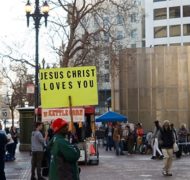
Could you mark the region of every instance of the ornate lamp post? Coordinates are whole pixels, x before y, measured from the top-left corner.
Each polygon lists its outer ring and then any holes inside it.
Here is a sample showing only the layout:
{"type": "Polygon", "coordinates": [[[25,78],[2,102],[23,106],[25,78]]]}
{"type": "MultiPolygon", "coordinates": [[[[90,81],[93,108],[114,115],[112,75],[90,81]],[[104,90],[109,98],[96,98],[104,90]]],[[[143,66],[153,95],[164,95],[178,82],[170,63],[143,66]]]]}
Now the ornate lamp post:
{"type": "MultiPolygon", "coordinates": [[[[34,21],[35,31],[35,66],[35,111],[37,110],[39,103],[39,95],[38,84],[39,76],[38,78],[39,70],[39,35],[40,21],[43,16],[45,20],[45,25],[47,28],[47,20],[48,16],[49,8],[47,1],[45,1],[40,10],[39,0],[35,0],[35,8],[33,12],[34,13],[30,13],[32,12],[32,7],[30,1],[31,0],[28,0],[26,5],[25,6],[26,15],[27,19],[27,27],[29,27],[29,23],[30,17],[32,17],[34,21]]],[[[38,120],[38,116],[36,112],[35,119],[36,122],[38,120]]]]}

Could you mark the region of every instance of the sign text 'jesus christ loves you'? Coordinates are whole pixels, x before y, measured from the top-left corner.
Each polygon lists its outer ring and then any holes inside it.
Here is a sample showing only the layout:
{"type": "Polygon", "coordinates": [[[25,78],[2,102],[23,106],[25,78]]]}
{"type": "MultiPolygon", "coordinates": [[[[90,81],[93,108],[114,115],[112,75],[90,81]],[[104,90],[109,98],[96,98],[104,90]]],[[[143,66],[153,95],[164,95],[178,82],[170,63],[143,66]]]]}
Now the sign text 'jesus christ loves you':
{"type": "Polygon", "coordinates": [[[72,100],[72,106],[98,105],[97,81],[96,72],[96,67],[94,66],[84,66],[82,67],[76,67],[62,68],[40,69],[40,80],[41,100],[41,104],[42,108],[52,108],[65,107],[69,107],[69,98],[67,97],[71,96],[72,100]]]}

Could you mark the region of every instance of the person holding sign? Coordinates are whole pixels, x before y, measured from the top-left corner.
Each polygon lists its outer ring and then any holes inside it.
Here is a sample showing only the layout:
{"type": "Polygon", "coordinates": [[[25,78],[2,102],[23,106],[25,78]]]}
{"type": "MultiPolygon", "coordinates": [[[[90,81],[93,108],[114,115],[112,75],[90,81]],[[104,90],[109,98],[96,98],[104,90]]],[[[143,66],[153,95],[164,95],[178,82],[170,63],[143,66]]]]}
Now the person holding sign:
{"type": "Polygon", "coordinates": [[[49,141],[48,147],[50,150],[51,154],[51,158],[49,174],[49,180],[59,180],[63,179],[70,180],[79,180],[79,168],[77,164],[77,162],[80,157],[80,151],[76,146],[71,144],[66,138],[66,136],[68,133],[68,123],[64,120],[60,118],[58,118],[53,121],[52,126],[53,132],[54,130],[54,135],[50,142],[49,141]]]}

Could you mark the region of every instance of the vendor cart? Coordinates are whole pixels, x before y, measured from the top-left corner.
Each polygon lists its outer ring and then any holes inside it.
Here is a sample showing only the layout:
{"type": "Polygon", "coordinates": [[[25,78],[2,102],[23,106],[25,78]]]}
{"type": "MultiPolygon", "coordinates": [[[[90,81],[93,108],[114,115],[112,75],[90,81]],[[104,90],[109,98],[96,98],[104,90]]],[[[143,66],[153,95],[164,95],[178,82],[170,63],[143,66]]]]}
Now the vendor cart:
{"type": "Polygon", "coordinates": [[[85,107],[85,123],[83,130],[79,133],[81,133],[83,137],[79,138],[78,146],[80,150],[80,159],[77,161],[80,163],[91,164],[98,165],[99,163],[99,157],[98,146],[98,142],[95,135],[95,126],[94,115],[95,111],[93,106],[92,108],[91,106],[89,107],[85,107]]]}
{"type": "Polygon", "coordinates": [[[99,158],[98,145],[96,140],[92,138],[90,139],[88,139],[84,142],[82,142],[78,143],[78,146],[80,150],[80,155],[81,155],[79,160],[77,161],[80,163],[85,163],[86,165],[89,164],[98,165],[99,163],[99,158]]]}
{"type": "MultiPolygon", "coordinates": [[[[69,122],[69,129],[68,140],[72,143],[76,145],[77,145],[80,150],[80,159],[77,161],[80,163],[90,164],[94,164],[98,165],[100,163],[99,162],[98,141],[96,140],[95,131],[95,118],[94,120],[95,114],[95,108],[92,106],[83,106],[85,107],[72,108],[72,112],[75,112],[75,116],[71,117],[73,118],[73,123],[69,122]],[[84,115],[83,113],[84,120],[82,121],[76,121],[77,116],[77,112],[80,112],[81,109],[83,109],[84,115]]],[[[61,108],[63,109],[45,109],[41,110],[43,111],[42,115],[45,114],[51,114],[50,111],[53,112],[69,112],[69,110],[65,108],[61,108]]],[[[47,117],[42,116],[43,122],[48,122],[49,119],[55,119],[55,117],[49,116],[45,116],[47,117]]],[[[68,116],[64,116],[63,119],[67,119],[68,116]]]]}

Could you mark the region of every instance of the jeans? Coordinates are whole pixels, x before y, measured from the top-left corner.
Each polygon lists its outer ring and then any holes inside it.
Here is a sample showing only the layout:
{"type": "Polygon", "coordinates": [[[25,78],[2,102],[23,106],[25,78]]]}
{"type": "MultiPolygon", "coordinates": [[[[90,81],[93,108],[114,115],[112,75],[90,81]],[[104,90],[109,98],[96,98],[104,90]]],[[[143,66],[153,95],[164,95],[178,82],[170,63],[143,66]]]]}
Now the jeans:
{"type": "Polygon", "coordinates": [[[123,143],[120,141],[115,141],[115,143],[116,155],[120,155],[123,154],[123,143]]]}
{"type": "Polygon", "coordinates": [[[156,156],[156,152],[158,152],[161,157],[162,155],[162,153],[159,148],[158,143],[158,138],[155,138],[153,148],[153,156],[156,156]]]}
{"type": "Polygon", "coordinates": [[[112,136],[107,136],[106,140],[107,142],[106,146],[106,150],[108,150],[108,147],[110,151],[112,148],[113,141],[112,136]]]}
{"type": "Polygon", "coordinates": [[[31,167],[31,176],[32,178],[35,177],[35,170],[37,167],[37,174],[38,178],[41,178],[42,177],[41,172],[41,166],[44,153],[45,152],[39,151],[35,151],[37,152],[32,152],[31,167]]]}

